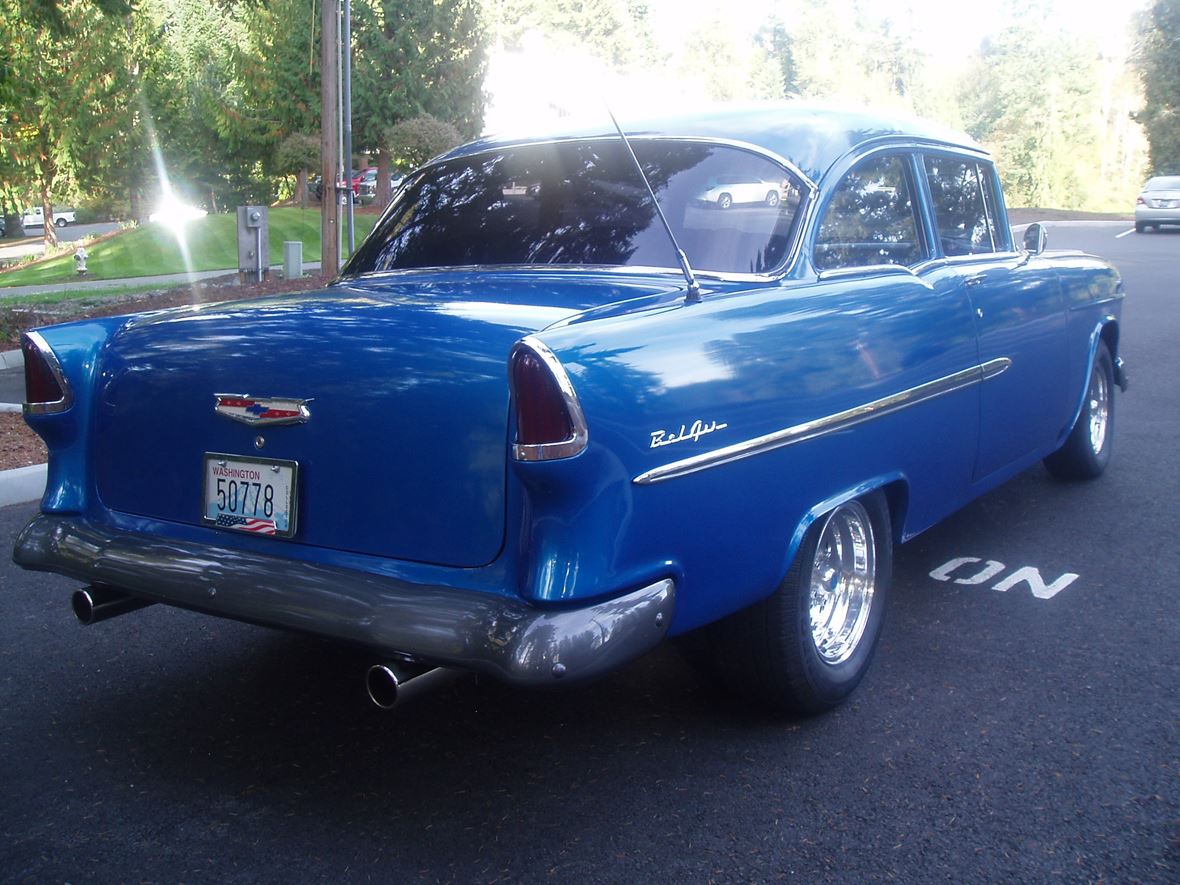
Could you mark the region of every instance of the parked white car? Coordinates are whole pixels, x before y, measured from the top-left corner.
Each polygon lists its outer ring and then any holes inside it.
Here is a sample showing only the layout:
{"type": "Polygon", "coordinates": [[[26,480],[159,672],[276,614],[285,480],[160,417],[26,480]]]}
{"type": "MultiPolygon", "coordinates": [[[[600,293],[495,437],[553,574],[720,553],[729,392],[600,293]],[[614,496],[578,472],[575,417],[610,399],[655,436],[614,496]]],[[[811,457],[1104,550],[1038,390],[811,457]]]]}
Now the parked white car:
{"type": "Polygon", "coordinates": [[[780,182],[748,179],[735,176],[719,176],[709,182],[710,186],[697,198],[702,202],[714,205],[722,209],[727,209],[736,204],[762,204],[773,207],[778,205],[784,195],[780,182]]]}
{"type": "MultiPolygon", "coordinates": [[[[41,227],[44,223],[44,216],[42,206],[28,208],[24,211],[22,222],[24,227],[41,227]]],[[[53,222],[59,229],[70,223],[76,223],[76,215],[73,209],[54,209],[53,214],[53,222]]]]}

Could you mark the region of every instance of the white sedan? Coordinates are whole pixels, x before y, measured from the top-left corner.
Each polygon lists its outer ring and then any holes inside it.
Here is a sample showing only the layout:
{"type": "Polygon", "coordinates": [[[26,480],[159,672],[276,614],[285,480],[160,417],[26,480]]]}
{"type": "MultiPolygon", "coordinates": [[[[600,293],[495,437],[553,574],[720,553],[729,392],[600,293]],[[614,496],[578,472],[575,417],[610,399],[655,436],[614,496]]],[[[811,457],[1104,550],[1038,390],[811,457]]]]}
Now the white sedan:
{"type": "Polygon", "coordinates": [[[702,202],[710,204],[722,209],[727,209],[736,204],[762,204],[772,207],[778,206],[783,197],[783,190],[780,182],[761,180],[750,180],[732,176],[719,176],[710,181],[710,186],[697,198],[702,202]]]}

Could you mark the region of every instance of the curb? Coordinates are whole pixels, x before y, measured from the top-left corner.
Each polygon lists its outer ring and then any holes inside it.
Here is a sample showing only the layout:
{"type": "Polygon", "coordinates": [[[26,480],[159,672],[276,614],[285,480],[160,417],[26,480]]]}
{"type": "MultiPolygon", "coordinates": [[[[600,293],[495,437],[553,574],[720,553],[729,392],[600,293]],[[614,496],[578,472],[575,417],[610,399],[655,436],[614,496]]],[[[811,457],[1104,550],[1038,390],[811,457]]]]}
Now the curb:
{"type": "Polygon", "coordinates": [[[47,463],[0,471],[0,507],[38,500],[44,495],[47,476],[47,463]]]}
{"type": "Polygon", "coordinates": [[[0,370],[7,369],[23,368],[23,355],[20,349],[0,352],[0,370]]]}

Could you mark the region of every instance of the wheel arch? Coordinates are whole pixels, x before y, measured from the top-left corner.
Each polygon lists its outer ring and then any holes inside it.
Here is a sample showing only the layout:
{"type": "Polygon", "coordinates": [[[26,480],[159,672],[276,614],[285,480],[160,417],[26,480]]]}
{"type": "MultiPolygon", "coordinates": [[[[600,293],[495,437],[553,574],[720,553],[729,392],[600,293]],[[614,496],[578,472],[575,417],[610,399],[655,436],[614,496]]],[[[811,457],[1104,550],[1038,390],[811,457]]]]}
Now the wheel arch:
{"type": "Polygon", "coordinates": [[[795,528],[784,560],[780,567],[779,584],[788,572],[797,555],[807,531],[821,517],[845,502],[862,497],[876,491],[883,492],[891,523],[891,543],[895,546],[905,539],[904,529],[905,519],[909,504],[909,481],[902,472],[894,472],[869,479],[826,498],[810,508],[795,528]]]}
{"type": "Polygon", "coordinates": [[[1105,343],[1114,365],[1115,384],[1124,392],[1127,387],[1127,379],[1118,351],[1120,330],[1117,318],[1109,314],[1096,323],[1089,336],[1087,357],[1080,390],[1076,395],[1074,407],[1070,414],[1070,419],[1057,439],[1056,448],[1060,448],[1073,430],[1084,407],[1090,378],[1097,356],[1099,345],[1105,343]]]}

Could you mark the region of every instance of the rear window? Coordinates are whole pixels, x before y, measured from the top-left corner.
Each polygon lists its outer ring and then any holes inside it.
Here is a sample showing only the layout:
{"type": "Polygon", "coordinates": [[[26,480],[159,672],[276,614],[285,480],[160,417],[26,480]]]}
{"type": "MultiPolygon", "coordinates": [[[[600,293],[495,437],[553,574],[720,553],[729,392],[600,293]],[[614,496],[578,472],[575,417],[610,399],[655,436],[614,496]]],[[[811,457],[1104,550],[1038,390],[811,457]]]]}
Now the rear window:
{"type": "MultiPolygon", "coordinates": [[[[402,269],[474,266],[556,265],[632,266],[678,268],[678,261],[637,171],[620,139],[597,139],[525,146],[454,159],[426,168],[407,181],[378,225],[344,269],[345,276],[402,269]]],[[[659,139],[632,139],[632,145],[671,226],[694,269],[722,273],[769,273],[786,263],[796,231],[802,183],[785,168],[756,153],[727,145],[659,139]],[[712,193],[722,179],[737,184],[725,201],[712,193]]]]}
{"type": "Polygon", "coordinates": [[[1166,190],[1180,190],[1180,176],[1168,176],[1164,177],[1158,177],[1150,179],[1145,186],[1145,191],[1166,190]]]}

